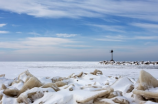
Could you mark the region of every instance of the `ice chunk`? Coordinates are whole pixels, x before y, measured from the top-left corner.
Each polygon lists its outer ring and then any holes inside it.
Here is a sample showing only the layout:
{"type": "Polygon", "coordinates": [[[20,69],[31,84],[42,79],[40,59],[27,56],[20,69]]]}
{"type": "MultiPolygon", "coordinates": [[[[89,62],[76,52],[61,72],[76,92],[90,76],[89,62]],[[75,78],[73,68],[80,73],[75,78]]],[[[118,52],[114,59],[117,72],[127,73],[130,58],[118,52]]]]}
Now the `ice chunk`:
{"type": "Polygon", "coordinates": [[[134,84],[126,77],[121,77],[123,78],[119,78],[116,82],[113,82],[115,83],[111,85],[112,89],[113,87],[115,91],[118,90],[124,92],[127,87],[128,86],[134,84]]]}
{"type": "Polygon", "coordinates": [[[158,80],[152,76],[152,75],[147,72],[143,70],[141,70],[138,81],[139,85],[137,89],[141,90],[145,90],[153,87],[158,87],[158,80]]]}

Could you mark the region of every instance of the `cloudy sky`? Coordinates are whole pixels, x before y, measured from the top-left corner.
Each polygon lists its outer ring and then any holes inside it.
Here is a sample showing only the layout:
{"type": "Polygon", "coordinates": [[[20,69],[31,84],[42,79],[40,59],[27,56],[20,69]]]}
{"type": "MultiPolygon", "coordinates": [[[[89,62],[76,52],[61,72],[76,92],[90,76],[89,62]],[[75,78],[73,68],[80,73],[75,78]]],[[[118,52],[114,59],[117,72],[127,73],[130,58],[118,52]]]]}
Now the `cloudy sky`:
{"type": "Polygon", "coordinates": [[[121,61],[130,61],[135,60],[139,61],[144,60],[154,61],[158,60],[158,10],[157,8],[158,4],[158,0],[43,0],[0,0],[0,61],[95,61],[110,60],[110,50],[113,49],[114,51],[114,60],[121,61]]]}

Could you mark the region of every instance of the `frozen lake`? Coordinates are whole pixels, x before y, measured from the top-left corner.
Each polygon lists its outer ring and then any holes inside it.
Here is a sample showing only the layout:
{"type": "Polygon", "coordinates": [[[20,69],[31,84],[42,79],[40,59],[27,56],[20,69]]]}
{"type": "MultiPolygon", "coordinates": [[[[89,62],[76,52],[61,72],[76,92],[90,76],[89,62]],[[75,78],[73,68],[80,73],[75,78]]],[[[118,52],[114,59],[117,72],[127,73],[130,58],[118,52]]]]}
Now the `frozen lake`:
{"type": "MultiPolygon", "coordinates": [[[[105,88],[109,88],[109,86],[115,90],[113,91],[122,91],[120,92],[124,94],[121,96],[117,96],[115,97],[121,98],[125,98],[126,101],[130,102],[130,104],[138,104],[134,98],[132,97],[133,91],[132,89],[129,93],[126,93],[126,90],[132,85],[135,87],[134,91],[137,90],[138,83],[136,83],[138,78],[139,78],[139,74],[142,69],[146,71],[141,71],[147,75],[148,75],[147,71],[148,72],[153,76],[158,79],[158,65],[103,65],[98,62],[0,62],[0,74],[4,74],[7,76],[1,77],[0,84],[1,87],[4,83],[7,87],[6,91],[7,90],[13,88],[19,90],[14,90],[21,94],[17,97],[8,97],[7,93],[4,93],[5,89],[1,90],[0,94],[4,96],[2,100],[3,104],[19,104],[20,100],[17,99],[23,99],[25,95],[29,103],[26,104],[38,104],[41,102],[48,102],[44,104],[48,104],[62,104],[80,104],[76,102],[91,98],[94,99],[93,97],[96,96],[99,98],[98,94],[107,93],[107,91],[111,91],[113,90],[103,89],[105,88]],[[56,92],[52,86],[55,84],[56,86],[58,85],[54,82],[57,78],[59,80],[59,77],[63,78],[61,82],[60,80],[56,82],[64,83],[63,87],[57,87],[61,89],[60,90],[56,92]],[[31,93],[35,93],[33,92],[37,92],[37,94],[42,93],[42,97],[38,95],[38,98],[34,97],[34,95],[33,94],[31,98],[29,98],[27,94],[31,93]],[[90,74],[90,72],[92,72],[96,69],[103,71],[103,75],[97,74],[90,74]],[[26,89],[29,82],[33,87],[26,89]],[[51,85],[47,87],[49,88],[43,88],[40,86],[48,85],[46,84],[51,85]],[[30,77],[28,73],[30,72],[32,74],[36,77],[30,77]],[[40,84],[39,87],[38,87],[32,83],[38,83],[40,84]],[[84,72],[85,73],[81,75],[83,76],[78,76],[80,72],[84,72]],[[29,72],[24,72],[26,73],[21,74],[23,72],[27,70],[29,70],[29,72]],[[119,76],[123,76],[117,80],[118,75],[119,76]],[[21,93],[25,87],[25,92],[21,93]],[[75,73],[76,76],[73,76],[72,73],[75,73]],[[49,89],[49,91],[44,92],[42,92],[46,90],[49,89]],[[36,98],[31,101],[30,99],[32,98],[36,98]],[[72,75],[71,78],[67,76],[72,75]],[[113,77],[108,77],[108,76],[112,76],[113,77]],[[70,100],[65,100],[65,99],[69,99],[70,100]],[[19,75],[20,73],[20,77],[18,77],[19,75]],[[66,77],[68,78],[64,78],[62,77],[66,77]],[[36,78],[37,76],[38,80],[36,78]],[[12,82],[17,82],[15,83],[12,82]],[[71,88],[72,90],[69,89],[71,88]]],[[[113,98],[109,99],[104,98],[104,102],[108,100],[112,101],[113,98]]],[[[151,90],[157,92],[157,88],[153,89],[152,87],[151,90]]],[[[146,82],[141,82],[145,85],[147,85],[146,82]]],[[[145,103],[148,104],[156,104],[154,103],[148,102],[150,103],[145,103]]],[[[146,78],[141,73],[141,77],[146,78]]],[[[22,102],[26,101],[25,98],[22,102]]],[[[151,78],[153,77],[148,77],[151,78]]],[[[113,104],[115,103],[110,103],[113,104]]]]}
{"type": "Polygon", "coordinates": [[[18,76],[18,75],[26,70],[28,70],[34,75],[38,77],[44,77],[49,76],[47,77],[58,76],[62,76],[66,77],[73,73],[80,73],[81,71],[86,72],[91,72],[96,69],[103,71],[103,74],[109,76],[113,75],[117,75],[126,76],[134,78],[138,78],[140,70],[145,70],[150,73],[155,77],[158,79],[158,65],[138,65],[140,66],[132,65],[102,65],[98,63],[100,62],[84,62],[80,61],[82,62],[0,62],[0,74],[6,74],[6,77],[9,78],[14,78],[18,76]]]}

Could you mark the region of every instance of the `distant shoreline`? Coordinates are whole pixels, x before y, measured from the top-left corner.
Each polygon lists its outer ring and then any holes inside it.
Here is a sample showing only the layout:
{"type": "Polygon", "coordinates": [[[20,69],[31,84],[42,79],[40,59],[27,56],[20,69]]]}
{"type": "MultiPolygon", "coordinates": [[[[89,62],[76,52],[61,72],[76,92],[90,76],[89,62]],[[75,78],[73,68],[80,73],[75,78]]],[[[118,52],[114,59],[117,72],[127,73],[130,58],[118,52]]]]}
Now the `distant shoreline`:
{"type": "Polygon", "coordinates": [[[100,61],[99,63],[101,64],[108,65],[158,65],[158,61],[100,61]]]}

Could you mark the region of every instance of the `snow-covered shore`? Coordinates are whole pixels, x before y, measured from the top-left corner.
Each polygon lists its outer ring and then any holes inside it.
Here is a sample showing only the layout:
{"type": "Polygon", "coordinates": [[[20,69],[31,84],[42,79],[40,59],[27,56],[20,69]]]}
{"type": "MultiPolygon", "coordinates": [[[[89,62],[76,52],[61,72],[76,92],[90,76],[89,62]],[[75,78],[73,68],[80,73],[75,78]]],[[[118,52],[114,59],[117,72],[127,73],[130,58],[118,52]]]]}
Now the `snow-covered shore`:
{"type": "Polygon", "coordinates": [[[55,63],[47,62],[0,62],[0,74],[6,74],[0,76],[0,98],[2,104],[15,104],[20,103],[29,104],[33,103],[34,104],[108,104],[140,104],[138,103],[147,104],[156,104],[158,96],[158,80],[157,82],[158,77],[158,73],[157,66],[149,65],[151,66],[143,66],[139,67],[132,65],[128,66],[116,65],[107,65],[109,66],[102,65],[97,62],[53,62],[55,63]],[[30,71],[25,71],[28,69],[30,71]]]}

